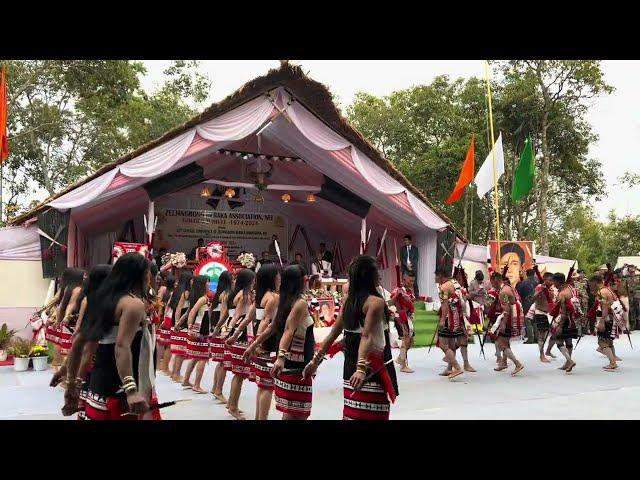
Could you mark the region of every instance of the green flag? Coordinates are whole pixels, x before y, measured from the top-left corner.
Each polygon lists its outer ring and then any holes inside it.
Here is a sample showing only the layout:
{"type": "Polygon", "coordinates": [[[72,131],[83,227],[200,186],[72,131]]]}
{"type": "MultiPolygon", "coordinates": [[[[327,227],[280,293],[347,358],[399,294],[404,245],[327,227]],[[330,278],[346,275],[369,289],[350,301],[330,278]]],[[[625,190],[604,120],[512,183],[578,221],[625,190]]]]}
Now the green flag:
{"type": "Polygon", "coordinates": [[[512,191],[512,201],[517,202],[528,194],[532,189],[534,184],[535,168],[535,162],[533,154],[533,150],[531,137],[530,136],[526,139],[524,148],[520,157],[520,161],[515,173],[512,191]]]}

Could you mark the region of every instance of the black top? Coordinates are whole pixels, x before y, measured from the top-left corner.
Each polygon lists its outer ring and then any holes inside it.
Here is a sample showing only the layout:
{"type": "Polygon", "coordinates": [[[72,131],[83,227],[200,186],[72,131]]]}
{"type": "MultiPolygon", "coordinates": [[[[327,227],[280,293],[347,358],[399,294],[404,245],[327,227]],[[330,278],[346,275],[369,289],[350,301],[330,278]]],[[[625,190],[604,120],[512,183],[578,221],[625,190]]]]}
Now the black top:
{"type": "Polygon", "coordinates": [[[520,296],[522,302],[523,310],[524,314],[526,314],[531,306],[533,302],[533,298],[535,291],[536,286],[539,284],[538,280],[534,277],[530,277],[516,284],[516,290],[520,296]]]}
{"type": "MultiPolygon", "coordinates": [[[[201,320],[200,329],[199,334],[203,336],[208,336],[210,332],[211,328],[210,323],[209,312],[208,307],[201,320]]],[[[218,314],[219,316],[219,311],[218,314]]]]}
{"type": "MultiPolygon", "coordinates": [[[[118,373],[115,356],[115,343],[99,344],[95,356],[95,361],[89,381],[89,390],[93,393],[97,394],[103,397],[113,397],[121,388],[122,382],[118,373]]],[[[138,381],[138,366],[141,342],[142,338],[142,329],[136,333],[131,346],[133,374],[136,384],[138,381]]],[[[125,395],[123,391],[121,395],[125,395]]]]}

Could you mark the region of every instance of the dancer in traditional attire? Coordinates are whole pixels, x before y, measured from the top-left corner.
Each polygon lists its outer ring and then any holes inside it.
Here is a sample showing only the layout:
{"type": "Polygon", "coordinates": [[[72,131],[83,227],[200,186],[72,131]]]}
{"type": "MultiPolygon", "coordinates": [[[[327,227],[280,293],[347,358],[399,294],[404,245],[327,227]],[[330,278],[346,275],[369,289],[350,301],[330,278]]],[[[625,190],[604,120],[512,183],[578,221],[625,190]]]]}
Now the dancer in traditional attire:
{"type": "Polygon", "coordinates": [[[415,280],[415,272],[407,270],[403,276],[403,286],[395,288],[391,295],[391,302],[396,308],[397,315],[395,321],[396,328],[401,341],[400,353],[395,361],[401,366],[400,371],[404,373],[415,373],[408,365],[408,352],[414,342],[415,332],[413,320],[413,316],[415,309],[414,305],[416,298],[413,291],[415,280]]]}
{"type": "Polygon", "coordinates": [[[171,353],[174,359],[173,366],[171,372],[171,379],[177,383],[182,383],[183,379],[180,373],[183,362],[186,356],[188,333],[186,318],[189,310],[189,294],[193,277],[192,272],[187,271],[182,273],[179,280],[178,287],[172,296],[169,304],[172,316],[171,353]]]}
{"type": "Polygon", "coordinates": [[[550,313],[554,319],[559,315],[560,317],[551,328],[555,330],[556,342],[558,348],[566,360],[564,365],[559,368],[570,374],[577,363],[572,359],[573,345],[573,340],[578,337],[575,306],[572,300],[573,293],[570,287],[566,282],[565,274],[559,273],[553,274],[553,282],[558,290],[558,295],[554,307],[550,313]]]}
{"type": "Polygon", "coordinates": [[[229,319],[227,306],[228,298],[231,293],[233,286],[233,279],[229,271],[223,271],[219,277],[215,295],[211,303],[211,320],[212,330],[210,340],[211,359],[216,365],[214,372],[213,386],[211,392],[220,403],[226,404],[227,400],[223,395],[222,390],[226,375],[226,371],[223,364],[224,357],[226,330],[223,337],[220,333],[223,327],[229,319]]]}
{"type": "Polygon", "coordinates": [[[442,267],[435,270],[435,279],[439,286],[441,305],[439,312],[438,335],[438,345],[443,351],[445,355],[444,360],[447,364],[447,368],[440,375],[447,376],[450,380],[464,373],[456,359],[456,350],[458,347],[458,338],[465,335],[462,305],[463,299],[460,298],[450,277],[442,267]]]}
{"type": "Polygon", "coordinates": [[[544,363],[550,363],[549,359],[545,355],[544,348],[545,342],[549,332],[549,314],[553,307],[553,300],[550,288],[553,284],[553,274],[546,272],[543,276],[543,282],[538,284],[535,288],[534,292],[533,301],[534,315],[533,320],[535,324],[537,332],[537,339],[540,355],[540,361],[544,363]]]}
{"type": "Polygon", "coordinates": [[[369,256],[359,256],[351,264],[349,270],[350,290],[343,309],[331,331],[310,363],[305,367],[304,378],[312,378],[329,348],[344,330],[344,344],[343,395],[344,399],[343,420],[389,420],[390,403],[395,401],[398,391],[397,381],[391,354],[389,331],[390,313],[379,291],[379,276],[376,259],[369,256]]]}
{"type": "Polygon", "coordinates": [[[311,360],[314,354],[315,344],[313,329],[313,320],[309,313],[307,303],[303,296],[305,283],[304,269],[297,265],[292,265],[285,269],[282,276],[278,309],[274,321],[277,335],[278,351],[277,358],[271,371],[275,386],[276,409],[283,413],[283,420],[305,420],[310,416],[312,404],[312,379],[303,377],[303,369],[311,360]]]}
{"type": "Polygon", "coordinates": [[[271,368],[270,364],[275,358],[277,348],[274,328],[269,328],[277,311],[281,278],[279,268],[274,264],[269,264],[262,267],[256,276],[256,295],[253,312],[249,317],[254,317],[258,324],[254,325],[254,330],[257,334],[256,338],[247,348],[243,356],[243,361],[250,362],[255,373],[255,381],[258,388],[256,400],[256,420],[266,420],[270,409],[274,386],[273,378],[270,373],[271,368]]]}
{"type": "Polygon", "coordinates": [[[52,340],[55,346],[52,367],[56,368],[60,367],[71,346],[71,340],[75,327],[79,310],[82,293],[82,286],[84,279],[84,271],[80,269],[67,269],[63,274],[59,299],[60,299],[56,306],[52,324],[50,330],[49,339],[52,340]]]}
{"type": "Polygon", "coordinates": [[[596,319],[596,328],[598,339],[598,346],[597,351],[605,355],[609,361],[609,364],[603,367],[607,371],[613,371],[618,368],[616,355],[614,348],[614,341],[617,335],[618,324],[612,306],[616,300],[615,296],[611,289],[605,286],[602,276],[598,275],[593,275],[589,281],[589,286],[596,299],[593,308],[596,319]]]}
{"type": "Polygon", "coordinates": [[[502,362],[493,370],[500,371],[507,368],[507,359],[511,360],[515,365],[512,375],[513,377],[525,367],[515,356],[510,347],[510,340],[514,333],[518,331],[522,328],[522,310],[517,293],[513,287],[507,283],[504,283],[504,279],[502,275],[496,272],[495,274],[496,281],[501,282],[501,287],[499,295],[499,300],[501,305],[502,313],[496,321],[495,330],[497,334],[496,343],[496,348],[500,350],[502,354],[502,362]]]}
{"type": "MultiPolygon", "coordinates": [[[[96,301],[96,292],[111,271],[111,265],[97,265],[91,269],[83,287],[83,295],[75,333],[72,340],[72,346],[63,367],[55,373],[50,385],[56,387],[62,379],[66,377],[66,385],[62,412],[66,417],[78,411],[78,420],[84,419],[84,408],[91,364],[80,366],[86,344],[82,337],[82,332],[88,328],[83,324],[90,323],[87,313],[87,306],[90,301],[96,301]]],[[[97,343],[89,347],[87,358],[92,360],[97,343]]]]}
{"type": "Polygon", "coordinates": [[[495,324],[502,311],[502,309],[499,298],[499,294],[502,287],[502,277],[498,272],[493,272],[490,277],[491,288],[487,292],[487,301],[488,305],[487,318],[488,319],[487,332],[485,338],[488,336],[494,343],[495,349],[496,363],[499,365],[503,363],[503,358],[501,350],[495,342],[498,336],[490,332],[495,324]]]}
{"type": "Polygon", "coordinates": [[[148,291],[151,280],[150,262],[138,253],[127,253],[118,259],[109,275],[104,281],[96,293],[96,301],[89,301],[87,307],[86,336],[83,335],[87,342],[98,342],[93,370],[90,377],[85,408],[86,418],[92,420],[104,420],[141,419],[152,403],[152,393],[155,379],[153,373],[153,340],[147,326],[145,305],[143,299],[144,293],[148,291]]]}
{"type": "Polygon", "coordinates": [[[208,295],[208,287],[209,277],[202,275],[194,277],[190,293],[189,304],[192,305],[188,315],[188,326],[189,338],[187,344],[187,356],[190,360],[186,370],[182,386],[186,388],[191,388],[195,393],[202,394],[208,393],[201,386],[201,382],[205,367],[209,357],[210,313],[210,303],[208,295]],[[196,371],[196,375],[194,384],[190,384],[190,378],[194,368],[196,371]]]}
{"type": "Polygon", "coordinates": [[[253,331],[247,332],[247,328],[252,328],[244,321],[253,303],[252,291],[256,273],[248,269],[243,269],[238,272],[233,293],[229,297],[227,304],[229,311],[229,333],[224,345],[229,349],[225,351],[225,362],[229,357],[231,364],[231,370],[234,376],[231,383],[231,389],[227,405],[229,413],[238,420],[245,420],[243,413],[239,408],[239,402],[243,381],[249,377],[251,365],[243,360],[243,355],[248,345],[248,335],[253,331]]]}
{"type": "Polygon", "coordinates": [[[158,292],[158,295],[161,299],[162,305],[161,317],[163,321],[159,329],[159,333],[157,341],[158,349],[157,357],[158,359],[158,369],[166,375],[170,375],[169,366],[169,360],[171,356],[170,349],[171,325],[171,316],[165,315],[170,307],[168,305],[172,294],[176,286],[176,278],[172,273],[168,273],[165,278],[164,285],[158,292]]]}
{"type": "Polygon", "coordinates": [[[463,370],[469,372],[476,372],[469,362],[468,351],[469,336],[473,334],[472,326],[469,320],[473,312],[469,303],[469,294],[467,288],[463,285],[468,285],[465,273],[463,267],[458,267],[455,269],[456,273],[456,278],[452,279],[456,294],[460,300],[463,317],[463,335],[457,336],[457,344],[460,350],[463,361],[463,370]]]}

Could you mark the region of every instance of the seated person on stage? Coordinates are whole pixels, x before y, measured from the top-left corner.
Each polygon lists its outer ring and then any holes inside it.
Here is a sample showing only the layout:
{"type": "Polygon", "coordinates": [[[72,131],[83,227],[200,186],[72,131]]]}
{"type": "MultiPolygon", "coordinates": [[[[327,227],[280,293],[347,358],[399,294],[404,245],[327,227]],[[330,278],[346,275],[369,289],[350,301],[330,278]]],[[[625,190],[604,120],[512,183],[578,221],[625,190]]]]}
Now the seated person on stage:
{"type": "Polygon", "coordinates": [[[319,275],[324,279],[332,278],[331,263],[323,259],[323,253],[319,251],[316,255],[316,260],[312,263],[311,268],[311,273],[319,275]]]}
{"type": "Polygon", "coordinates": [[[201,248],[205,246],[204,239],[200,237],[197,241],[197,246],[192,249],[187,256],[187,260],[196,260],[197,250],[199,248],[201,248]]]}
{"type": "Polygon", "coordinates": [[[273,262],[270,258],[270,254],[268,251],[264,251],[263,250],[261,259],[257,262],[255,270],[257,274],[259,269],[260,269],[262,265],[265,265],[273,262]]]}

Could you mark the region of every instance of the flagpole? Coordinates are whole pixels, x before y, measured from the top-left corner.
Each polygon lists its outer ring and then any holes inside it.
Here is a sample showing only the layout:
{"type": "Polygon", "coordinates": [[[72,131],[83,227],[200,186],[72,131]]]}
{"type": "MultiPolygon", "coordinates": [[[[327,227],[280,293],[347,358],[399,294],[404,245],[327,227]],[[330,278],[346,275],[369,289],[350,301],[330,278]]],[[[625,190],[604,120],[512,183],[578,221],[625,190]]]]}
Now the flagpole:
{"type": "Polygon", "coordinates": [[[497,163],[495,149],[495,141],[492,108],[492,104],[490,84],[490,77],[488,61],[485,61],[485,70],[487,89],[487,93],[491,141],[491,147],[493,166],[494,192],[496,221],[495,229],[496,231],[497,253],[496,265],[499,267],[501,257],[500,238],[499,200],[497,170],[497,163]]]}

